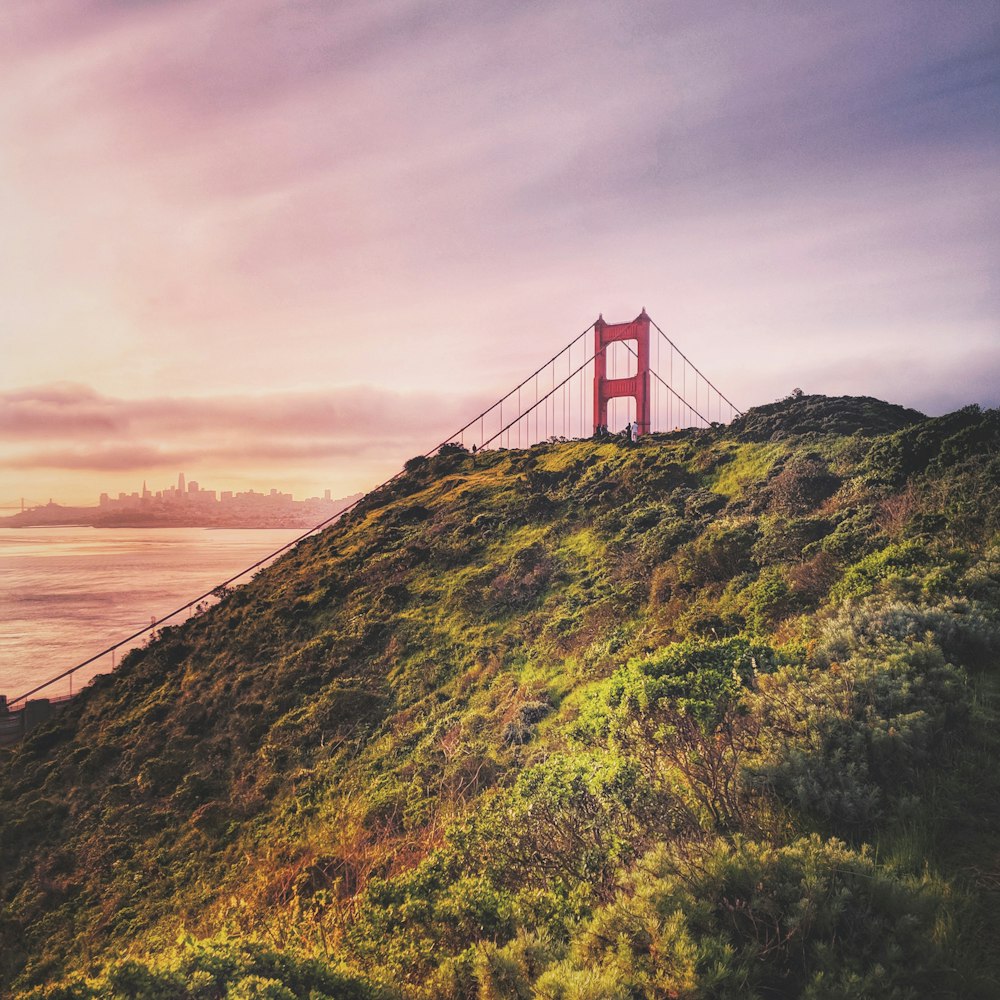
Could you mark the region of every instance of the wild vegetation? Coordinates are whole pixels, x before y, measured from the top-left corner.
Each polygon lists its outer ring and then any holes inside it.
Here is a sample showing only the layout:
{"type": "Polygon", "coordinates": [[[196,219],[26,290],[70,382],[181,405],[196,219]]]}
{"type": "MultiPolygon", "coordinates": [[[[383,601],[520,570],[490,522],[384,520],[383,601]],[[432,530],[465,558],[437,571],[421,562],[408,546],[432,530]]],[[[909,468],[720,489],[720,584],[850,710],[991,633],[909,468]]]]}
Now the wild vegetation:
{"type": "Polygon", "coordinates": [[[616,440],[550,442],[525,450],[469,454],[455,446],[407,464],[405,474],[208,611],[135,652],[0,762],[0,989],[34,1000],[92,998],[467,999],[990,997],[1000,996],[1000,736],[1000,413],[971,407],[934,420],[875,400],[796,395],[722,427],[647,437],[632,447],[616,440]]]}

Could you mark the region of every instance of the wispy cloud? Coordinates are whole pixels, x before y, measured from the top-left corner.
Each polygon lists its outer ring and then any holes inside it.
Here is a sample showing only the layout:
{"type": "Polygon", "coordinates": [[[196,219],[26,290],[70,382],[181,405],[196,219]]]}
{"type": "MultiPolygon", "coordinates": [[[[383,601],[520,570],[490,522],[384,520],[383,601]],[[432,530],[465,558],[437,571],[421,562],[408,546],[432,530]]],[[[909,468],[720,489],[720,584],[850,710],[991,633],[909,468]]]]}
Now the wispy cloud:
{"type": "Polygon", "coordinates": [[[456,394],[444,397],[422,393],[393,393],[368,387],[341,388],[335,395],[315,393],[279,393],[211,398],[157,398],[133,400],[103,396],[85,384],[61,383],[0,393],[0,461],[10,471],[47,470],[57,473],[116,473],[135,479],[152,473],[194,469],[221,479],[244,479],[255,470],[267,469],[267,477],[350,484],[358,474],[369,476],[373,470],[395,471],[406,457],[429,450],[455,430],[481,400],[456,394]]]}
{"type": "Polygon", "coordinates": [[[444,397],[418,392],[388,392],[371,386],[342,387],[330,392],[277,393],[218,397],[161,397],[129,399],[104,396],[88,385],[64,382],[0,393],[0,440],[17,441],[26,438],[64,436],[77,440],[105,439],[110,435],[147,434],[162,438],[181,433],[213,437],[236,433],[243,437],[353,437],[409,440],[433,427],[445,427],[458,420],[476,404],[473,397],[454,395],[444,397]]]}

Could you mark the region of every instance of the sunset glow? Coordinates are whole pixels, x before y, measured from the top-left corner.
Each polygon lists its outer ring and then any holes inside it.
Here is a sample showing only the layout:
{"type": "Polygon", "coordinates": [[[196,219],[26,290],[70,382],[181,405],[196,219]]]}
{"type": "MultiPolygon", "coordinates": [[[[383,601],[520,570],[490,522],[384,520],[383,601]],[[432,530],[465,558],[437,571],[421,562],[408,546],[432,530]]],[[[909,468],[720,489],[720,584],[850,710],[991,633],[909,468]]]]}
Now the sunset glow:
{"type": "Polygon", "coordinates": [[[769,401],[799,385],[808,392],[871,394],[936,414],[972,402],[1000,405],[1000,155],[997,6],[989,2],[805,3],[792,7],[686,3],[284,3],[267,0],[87,0],[8,0],[0,36],[0,216],[5,221],[0,273],[0,499],[96,504],[97,496],[186,473],[228,489],[281,487],[301,496],[353,493],[391,474],[406,458],[435,444],[597,318],[628,320],[643,307],[742,407],[769,401]]]}

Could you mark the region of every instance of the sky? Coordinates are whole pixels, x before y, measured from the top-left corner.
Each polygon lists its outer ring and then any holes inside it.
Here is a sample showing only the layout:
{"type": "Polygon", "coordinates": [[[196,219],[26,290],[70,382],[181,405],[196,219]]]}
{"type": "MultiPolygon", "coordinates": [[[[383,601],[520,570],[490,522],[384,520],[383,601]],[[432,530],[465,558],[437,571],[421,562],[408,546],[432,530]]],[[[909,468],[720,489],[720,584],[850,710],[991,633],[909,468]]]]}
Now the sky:
{"type": "Polygon", "coordinates": [[[349,494],[376,483],[445,437],[602,315],[611,322],[629,320],[643,308],[740,408],[771,401],[792,391],[873,395],[936,414],[973,402],[1000,406],[1000,7],[995,0],[732,2],[297,0],[3,0],[0,33],[0,506],[20,499],[95,504],[99,493],[169,486],[181,471],[210,489],[289,488],[296,496],[349,494]]]}

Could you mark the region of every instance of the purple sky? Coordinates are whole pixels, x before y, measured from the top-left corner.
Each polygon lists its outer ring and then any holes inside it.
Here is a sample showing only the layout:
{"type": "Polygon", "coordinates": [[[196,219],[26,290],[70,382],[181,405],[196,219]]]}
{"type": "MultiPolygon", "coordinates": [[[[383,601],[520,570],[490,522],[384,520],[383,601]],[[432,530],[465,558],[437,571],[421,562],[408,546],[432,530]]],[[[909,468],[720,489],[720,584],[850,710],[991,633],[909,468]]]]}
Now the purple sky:
{"type": "Polygon", "coordinates": [[[602,313],[611,321],[631,319],[643,306],[729,397],[745,408],[791,391],[872,394],[936,413],[971,402],[1000,405],[1000,6],[990,2],[610,2],[452,3],[225,0],[4,0],[0,21],[0,339],[0,497],[95,502],[98,492],[174,482],[178,470],[218,488],[279,485],[310,496],[328,487],[344,495],[380,480],[520,379],[602,313]]]}

